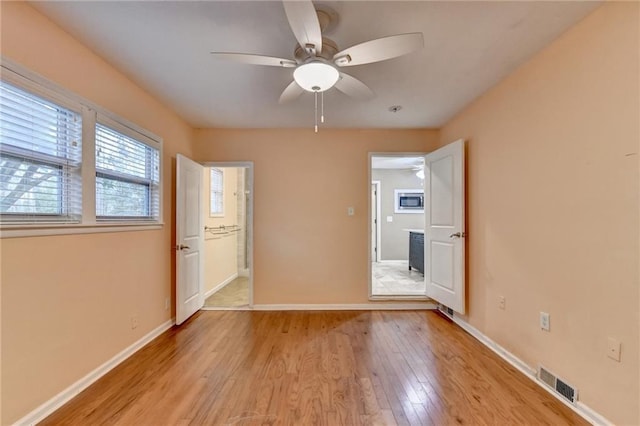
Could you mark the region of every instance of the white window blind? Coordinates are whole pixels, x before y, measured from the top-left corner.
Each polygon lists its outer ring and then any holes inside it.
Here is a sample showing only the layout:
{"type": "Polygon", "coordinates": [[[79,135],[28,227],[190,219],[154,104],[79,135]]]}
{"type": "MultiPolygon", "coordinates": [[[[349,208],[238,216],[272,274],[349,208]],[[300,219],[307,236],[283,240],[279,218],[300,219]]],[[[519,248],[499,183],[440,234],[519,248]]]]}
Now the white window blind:
{"type": "Polygon", "coordinates": [[[162,153],[162,138],[44,79],[5,58],[0,66],[0,238],[75,233],[123,231],[129,229],[150,229],[162,224],[162,172],[160,160],[162,153]]]}
{"type": "Polygon", "coordinates": [[[99,123],[96,126],[96,144],[95,148],[96,168],[96,219],[101,220],[131,220],[158,221],[160,212],[160,178],[159,149],[141,141],[144,137],[136,138],[99,123]]]}
{"type": "Polygon", "coordinates": [[[218,168],[210,168],[210,216],[220,216],[224,214],[224,205],[223,201],[224,193],[224,186],[223,171],[218,168]]]}
{"type": "Polygon", "coordinates": [[[0,215],[2,223],[65,222],[80,222],[82,207],[80,173],[81,157],[82,123],[81,114],[44,98],[18,88],[4,81],[0,81],[0,215]]]}

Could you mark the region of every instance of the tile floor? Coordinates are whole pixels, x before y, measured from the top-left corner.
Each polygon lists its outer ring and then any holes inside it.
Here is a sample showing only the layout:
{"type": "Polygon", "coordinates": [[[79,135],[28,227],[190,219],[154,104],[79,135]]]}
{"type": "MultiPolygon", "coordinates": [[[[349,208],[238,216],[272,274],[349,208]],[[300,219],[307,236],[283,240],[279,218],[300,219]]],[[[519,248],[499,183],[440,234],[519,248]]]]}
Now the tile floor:
{"type": "Polygon", "coordinates": [[[205,308],[227,307],[241,307],[249,305],[249,281],[248,277],[238,277],[221,289],[207,298],[204,305],[205,308]]]}
{"type": "Polygon", "coordinates": [[[424,275],[418,271],[414,270],[409,271],[408,266],[408,261],[386,261],[382,262],[372,262],[372,278],[373,282],[372,295],[417,295],[424,296],[425,292],[424,275]]]}

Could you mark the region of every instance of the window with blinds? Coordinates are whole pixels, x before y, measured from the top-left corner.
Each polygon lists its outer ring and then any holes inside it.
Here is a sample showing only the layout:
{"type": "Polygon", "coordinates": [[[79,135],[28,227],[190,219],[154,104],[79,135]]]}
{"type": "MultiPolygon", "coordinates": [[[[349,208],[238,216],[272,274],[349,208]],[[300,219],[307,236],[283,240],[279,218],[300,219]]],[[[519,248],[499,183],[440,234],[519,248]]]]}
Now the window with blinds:
{"type": "Polygon", "coordinates": [[[159,184],[160,182],[159,166],[160,157],[158,149],[130,136],[99,123],[96,127],[95,157],[96,161],[96,220],[159,220],[160,204],[159,184]]]}
{"type": "Polygon", "coordinates": [[[102,232],[123,230],[128,226],[140,227],[162,225],[161,191],[162,181],[161,157],[162,153],[162,139],[92,103],[8,61],[0,63],[0,198],[0,238],[22,236],[92,232],[97,228],[102,232]]]}
{"type": "Polygon", "coordinates": [[[42,97],[26,91],[4,81],[0,81],[0,218],[3,223],[62,222],[77,222],[81,221],[82,199],[80,169],[82,154],[82,118],[81,114],[42,97]]]}
{"type": "Polygon", "coordinates": [[[223,192],[224,186],[223,171],[218,168],[210,168],[210,216],[222,216],[224,213],[224,190],[223,192]]]}

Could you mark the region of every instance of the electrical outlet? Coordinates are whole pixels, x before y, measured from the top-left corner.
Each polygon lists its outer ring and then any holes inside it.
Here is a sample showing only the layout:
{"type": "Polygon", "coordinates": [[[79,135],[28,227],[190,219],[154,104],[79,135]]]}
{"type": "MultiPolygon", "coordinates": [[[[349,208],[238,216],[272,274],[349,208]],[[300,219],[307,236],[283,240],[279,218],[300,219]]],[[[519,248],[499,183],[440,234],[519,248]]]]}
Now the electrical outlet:
{"type": "Polygon", "coordinates": [[[550,331],[550,314],[545,312],[540,312],[540,328],[543,330],[550,331]]]}
{"type": "Polygon", "coordinates": [[[503,296],[499,296],[499,307],[501,310],[505,310],[506,308],[506,298],[503,296]]]}
{"type": "Polygon", "coordinates": [[[131,317],[131,328],[132,330],[137,328],[139,324],[139,320],[137,315],[135,315],[131,317]]]}
{"type": "Polygon", "coordinates": [[[620,362],[621,343],[615,339],[613,338],[608,338],[608,345],[607,356],[612,359],[616,361],[620,362]]]}
{"type": "Polygon", "coordinates": [[[165,310],[169,310],[170,306],[170,298],[166,298],[165,301],[165,310]]]}

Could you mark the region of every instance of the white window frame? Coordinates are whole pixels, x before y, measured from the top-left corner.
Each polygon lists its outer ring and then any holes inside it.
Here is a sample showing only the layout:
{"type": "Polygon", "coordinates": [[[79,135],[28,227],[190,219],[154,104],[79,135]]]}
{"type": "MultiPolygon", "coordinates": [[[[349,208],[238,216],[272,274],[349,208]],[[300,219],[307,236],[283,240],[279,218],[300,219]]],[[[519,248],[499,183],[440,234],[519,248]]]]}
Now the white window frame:
{"type": "MultiPolygon", "coordinates": [[[[108,129],[128,137],[141,144],[146,145],[157,150],[153,140],[139,133],[134,131],[114,120],[102,114],[98,113],[96,119],[96,123],[108,129]]],[[[151,213],[152,205],[157,203],[159,208],[161,207],[160,202],[161,190],[160,181],[155,185],[151,180],[144,179],[139,179],[139,183],[148,183],[150,192],[149,209],[151,213]]],[[[126,217],[111,216],[109,217],[96,217],[96,221],[100,223],[109,222],[116,222],[120,223],[128,221],[138,223],[150,221],[136,216],[126,217]]],[[[133,182],[132,178],[120,173],[107,171],[103,172],[98,171],[96,166],[96,175],[103,174],[109,178],[115,178],[116,180],[129,181],[133,182]]],[[[161,160],[160,156],[158,166],[160,166],[161,160]]]]}
{"type": "Polygon", "coordinates": [[[225,204],[224,199],[225,193],[224,189],[225,185],[225,176],[224,169],[216,167],[211,167],[209,174],[209,182],[210,186],[209,191],[209,217],[225,217],[225,204]],[[214,190],[212,183],[213,179],[213,172],[215,171],[220,172],[221,178],[221,190],[219,191],[221,199],[221,208],[220,212],[214,212],[212,208],[212,201],[214,190]]]}
{"type": "Polygon", "coordinates": [[[164,171],[162,166],[163,160],[163,141],[160,137],[61,87],[4,57],[0,56],[2,80],[17,87],[57,103],[67,108],[81,112],[82,118],[82,157],[81,161],[82,197],[82,211],[80,223],[0,223],[0,238],[26,237],[31,236],[129,231],[161,229],[163,225],[163,205],[164,171]],[[118,125],[118,131],[125,130],[130,137],[150,145],[159,150],[159,179],[158,190],[159,214],[157,220],[96,220],[96,173],[95,150],[95,129],[98,116],[118,125]]]}

